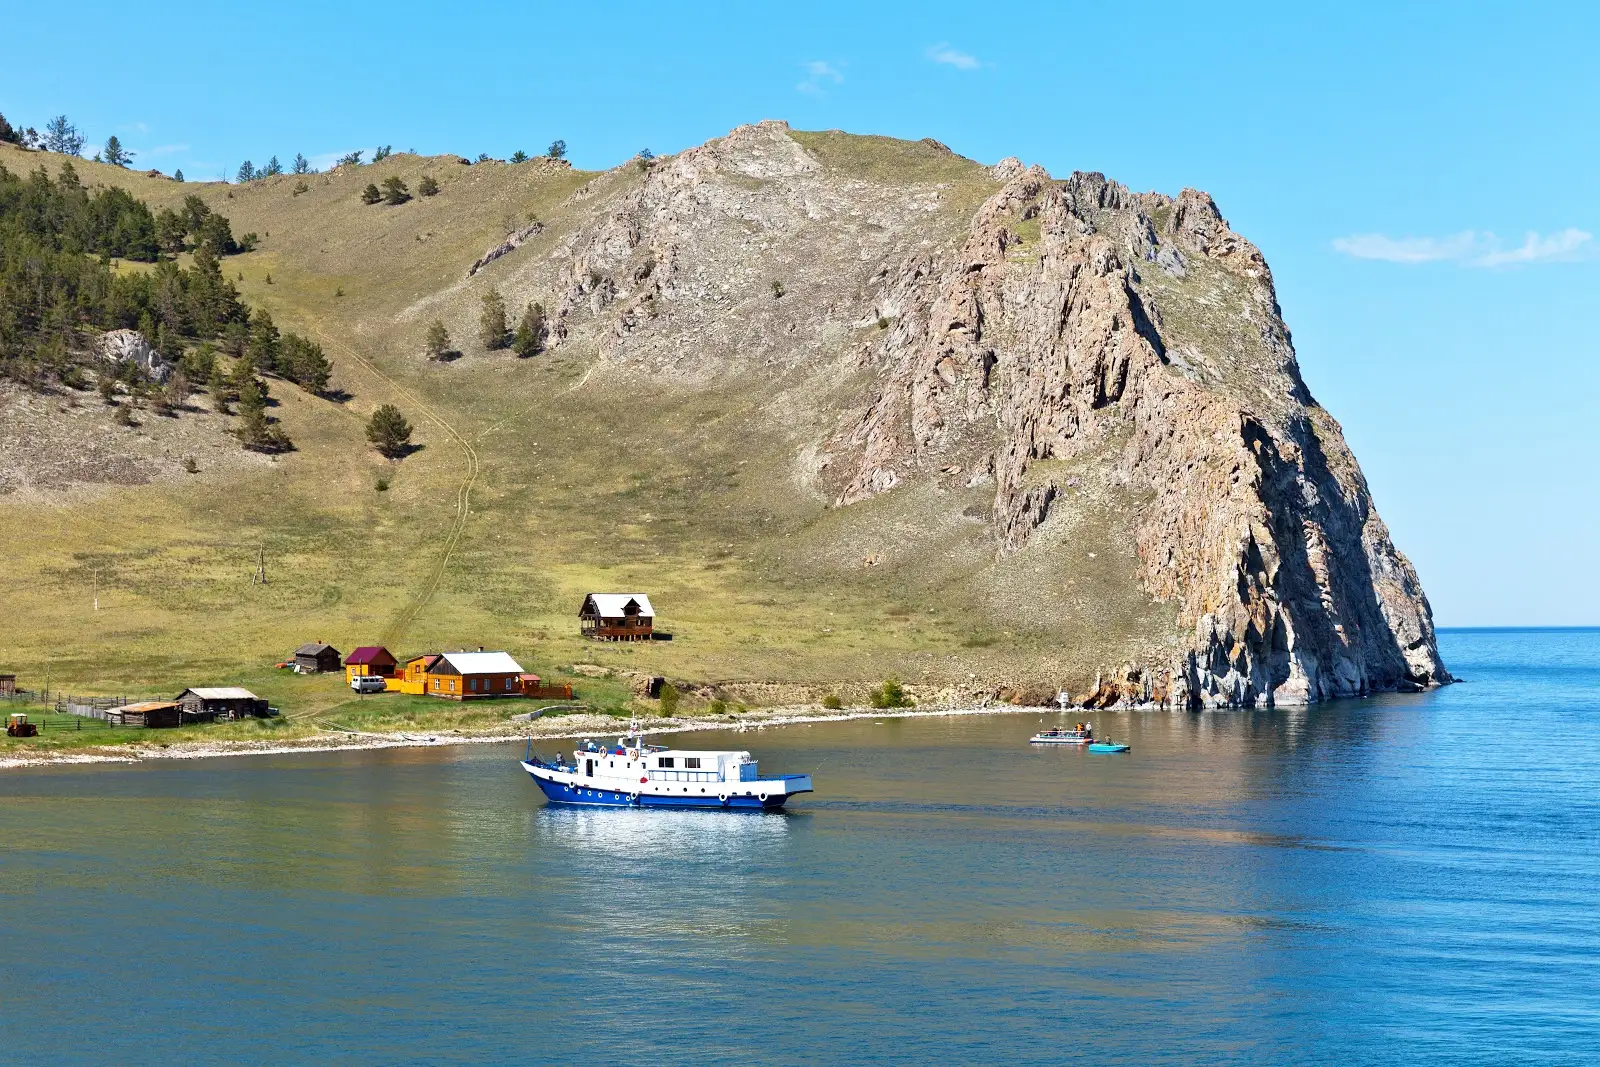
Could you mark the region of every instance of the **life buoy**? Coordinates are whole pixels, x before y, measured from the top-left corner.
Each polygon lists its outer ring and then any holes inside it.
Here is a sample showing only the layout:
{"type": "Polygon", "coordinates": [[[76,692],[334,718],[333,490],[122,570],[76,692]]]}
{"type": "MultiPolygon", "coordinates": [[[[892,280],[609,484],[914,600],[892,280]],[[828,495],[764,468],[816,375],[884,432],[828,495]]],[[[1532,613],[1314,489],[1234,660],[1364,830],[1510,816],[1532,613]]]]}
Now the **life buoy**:
{"type": "Polygon", "coordinates": [[[646,777],[641,777],[640,782],[642,784],[646,784],[648,781],[648,776],[644,776],[646,777]]]}
{"type": "Polygon", "coordinates": [[[768,800],[768,794],[764,793],[760,793],[757,797],[758,800],[764,803],[768,800]]]}

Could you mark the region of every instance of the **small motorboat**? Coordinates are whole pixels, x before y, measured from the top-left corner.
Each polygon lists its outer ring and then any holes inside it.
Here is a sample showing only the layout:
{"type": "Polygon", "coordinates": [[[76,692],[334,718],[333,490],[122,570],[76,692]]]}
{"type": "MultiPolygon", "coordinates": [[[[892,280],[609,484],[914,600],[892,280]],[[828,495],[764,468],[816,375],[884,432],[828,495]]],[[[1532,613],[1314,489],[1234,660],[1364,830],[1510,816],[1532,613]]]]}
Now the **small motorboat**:
{"type": "Polygon", "coordinates": [[[1129,744],[1104,740],[1091,742],[1088,746],[1088,751],[1094,753],[1124,753],[1132,750],[1129,744]]]}

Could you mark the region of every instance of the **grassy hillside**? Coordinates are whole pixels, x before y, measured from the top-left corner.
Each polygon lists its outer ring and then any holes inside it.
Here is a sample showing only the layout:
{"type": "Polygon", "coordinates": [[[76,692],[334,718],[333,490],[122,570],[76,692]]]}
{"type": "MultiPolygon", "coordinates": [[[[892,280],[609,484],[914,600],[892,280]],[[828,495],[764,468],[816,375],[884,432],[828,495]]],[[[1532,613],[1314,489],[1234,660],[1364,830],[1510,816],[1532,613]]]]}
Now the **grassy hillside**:
{"type": "MultiPolygon", "coordinates": [[[[891,674],[926,685],[1087,683],[1095,665],[1169,639],[1174,614],[1139,590],[1134,550],[1115,491],[1089,492],[1043,535],[1054,548],[999,560],[981,518],[994,493],[931,481],[841,511],[794,480],[795,457],[812,412],[775,424],[769,408],[787,370],[643,390],[591,374],[599,355],[587,339],[530,360],[484,351],[470,332],[481,292],[542,261],[577,227],[642,178],[634,165],[596,175],[541,161],[515,165],[401,155],[304,179],[284,175],[245,185],[183,183],[75,160],[86,184],[121,185],[157,208],[196,194],[231,219],[234,234],[260,234],[258,249],[223,262],[246,300],[327,347],[341,403],[274,388],[295,451],[257,463],[37,499],[0,499],[0,544],[7,546],[10,610],[0,625],[0,668],[71,690],[174,692],[187,685],[241,680],[307,712],[343,698],[282,679],[268,667],[305,640],[324,639],[344,648],[381,640],[401,654],[432,648],[505,647],[539,670],[593,661],[703,682],[772,681],[861,690],[891,674]],[[577,639],[576,611],[585,591],[647,590],[674,642],[600,647],[577,639]],[[395,464],[365,444],[364,420],[381,403],[397,403],[417,427],[418,452],[395,464]],[[361,204],[360,190],[389,176],[439,181],[441,193],[397,206],[361,204]],[[468,282],[468,264],[532,218],[546,230],[468,282]],[[422,358],[422,330],[435,315],[447,323],[464,357],[439,364],[422,358]],[[251,583],[258,552],[266,554],[269,584],[251,583]],[[1071,610],[1041,611],[1044,600],[1067,602],[1071,610]]],[[[989,187],[981,168],[932,146],[831,133],[796,136],[822,163],[862,180],[946,190],[951,219],[971,210],[989,187]]],[[[0,164],[15,171],[58,166],[58,158],[0,147],[0,164]]],[[[102,433],[155,433],[107,426],[102,433]]]]}

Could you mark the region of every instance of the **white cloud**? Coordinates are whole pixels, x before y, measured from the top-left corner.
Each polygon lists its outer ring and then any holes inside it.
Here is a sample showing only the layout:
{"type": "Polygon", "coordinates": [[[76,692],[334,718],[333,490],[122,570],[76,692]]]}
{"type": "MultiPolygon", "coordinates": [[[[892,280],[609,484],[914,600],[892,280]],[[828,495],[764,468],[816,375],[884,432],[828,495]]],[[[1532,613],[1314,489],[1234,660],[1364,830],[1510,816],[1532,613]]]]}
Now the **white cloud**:
{"type": "Polygon", "coordinates": [[[796,91],[814,95],[826,95],[824,84],[842,84],[845,80],[841,70],[842,63],[837,66],[826,61],[815,60],[802,64],[808,76],[796,85],[796,91]]]}
{"type": "Polygon", "coordinates": [[[1470,267],[1488,268],[1580,259],[1594,251],[1593,234],[1573,228],[1567,228],[1545,236],[1530,231],[1520,246],[1509,248],[1492,232],[1467,231],[1443,237],[1392,237],[1382,234],[1361,234],[1338,238],[1331,242],[1336,250],[1356,258],[1407,264],[1447,261],[1470,267]]]}
{"type": "Polygon", "coordinates": [[[953,48],[947,43],[943,43],[930,47],[927,51],[927,57],[933,62],[952,66],[960,70],[971,70],[979,68],[983,65],[976,57],[953,48]]]}
{"type": "Polygon", "coordinates": [[[138,154],[145,157],[158,157],[190,152],[191,145],[186,144],[173,144],[169,145],[160,145],[153,147],[137,149],[138,154]]]}

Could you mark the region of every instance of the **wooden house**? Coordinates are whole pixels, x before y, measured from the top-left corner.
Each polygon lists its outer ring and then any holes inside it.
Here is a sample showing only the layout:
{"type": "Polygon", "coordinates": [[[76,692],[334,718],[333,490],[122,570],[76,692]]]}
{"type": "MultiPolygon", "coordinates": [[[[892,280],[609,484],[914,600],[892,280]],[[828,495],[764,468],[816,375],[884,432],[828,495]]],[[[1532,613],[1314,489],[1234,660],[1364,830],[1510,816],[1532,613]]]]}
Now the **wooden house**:
{"type": "Polygon", "coordinates": [[[129,726],[158,728],[175,727],[181,724],[183,717],[183,705],[177,701],[149,701],[108,709],[105,714],[105,719],[109,724],[129,726]]]}
{"type": "Polygon", "coordinates": [[[294,662],[297,670],[302,673],[314,673],[335,672],[339,670],[341,665],[341,654],[335,647],[322,642],[313,642],[301,646],[295,651],[294,662]]]}
{"type": "Polygon", "coordinates": [[[457,700],[514,697],[523,696],[521,677],[524,671],[514,659],[503,651],[479,651],[475,652],[451,652],[439,654],[427,669],[426,695],[457,700]]]}
{"type": "Polygon", "coordinates": [[[358,676],[390,678],[394,676],[398,666],[396,658],[383,646],[362,646],[357,648],[344,660],[347,682],[351,682],[358,676]]]}
{"type": "Polygon", "coordinates": [[[582,636],[598,640],[617,641],[651,640],[654,624],[654,611],[647,595],[638,593],[591,593],[586,596],[579,614],[582,636]]]}
{"type": "Polygon", "coordinates": [[[15,696],[17,692],[16,679],[16,675],[12,673],[4,673],[0,675],[0,696],[15,696]]]}
{"type": "Polygon", "coordinates": [[[198,720],[208,718],[238,719],[248,717],[266,717],[269,713],[268,702],[245,689],[238,687],[204,687],[187,689],[177,697],[177,702],[182,705],[183,718],[198,720]]]}

